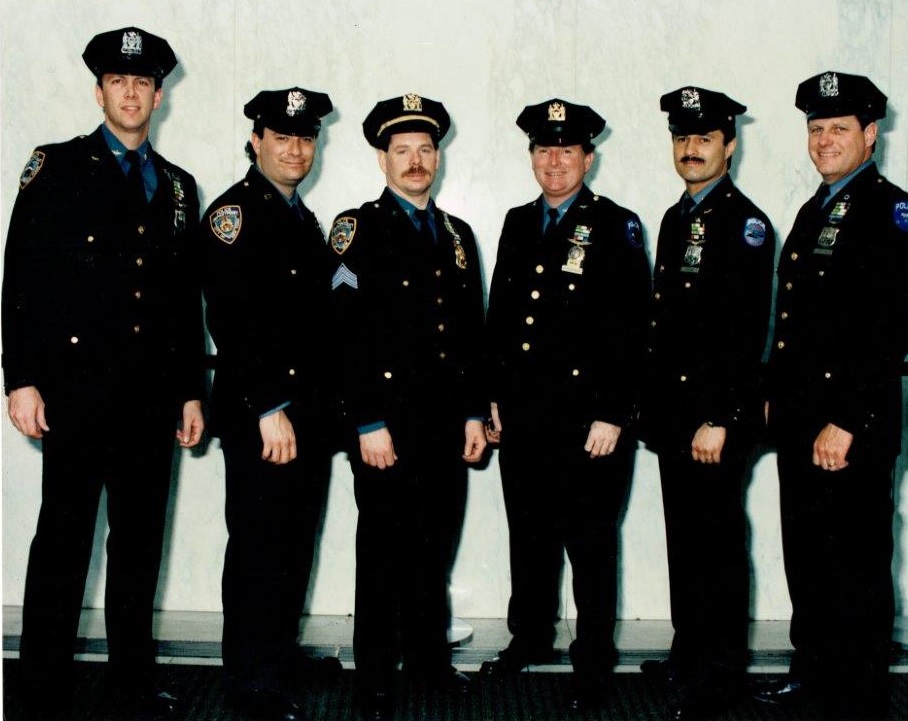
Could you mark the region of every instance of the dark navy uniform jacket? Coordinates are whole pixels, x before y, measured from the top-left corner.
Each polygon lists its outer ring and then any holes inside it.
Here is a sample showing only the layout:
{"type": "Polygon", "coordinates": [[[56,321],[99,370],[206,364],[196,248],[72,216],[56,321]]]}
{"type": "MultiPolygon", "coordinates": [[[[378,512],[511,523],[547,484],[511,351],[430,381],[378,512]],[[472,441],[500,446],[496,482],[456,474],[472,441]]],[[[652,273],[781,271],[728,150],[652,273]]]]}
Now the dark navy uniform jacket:
{"type": "Polygon", "coordinates": [[[855,434],[851,453],[870,451],[896,455],[900,446],[901,398],[901,367],[908,345],[908,193],[881,177],[874,163],[859,173],[821,209],[813,199],[802,206],[783,249],[779,264],[775,332],[770,359],[770,429],[778,442],[797,439],[810,445],[829,422],[855,434]]]}
{"type": "Polygon", "coordinates": [[[239,425],[257,424],[259,417],[287,403],[311,422],[325,421],[327,395],[317,391],[326,381],[324,360],[329,350],[326,336],[330,274],[324,235],[314,214],[306,206],[292,207],[278,189],[253,165],[245,177],[214,201],[201,220],[207,327],[218,349],[211,403],[213,433],[239,425]]]}
{"type": "Polygon", "coordinates": [[[3,361],[6,391],[34,384],[41,391],[50,413],[70,403],[86,411],[105,403],[127,402],[138,393],[181,409],[183,402],[204,397],[201,297],[197,268],[196,236],[198,205],[196,184],[192,176],[155,153],[151,155],[157,174],[157,189],[147,208],[138,215],[127,200],[127,184],[121,166],[110,150],[99,127],[93,134],[36,149],[23,174],[7,237],[3,295],[3,361]]]}
{"type": "Polygon", "coordinates": [[[680,203],[669,208],[662,219],[656,256],[650,330],[641,414],[645,442],[657,451],[688,449],[696,431],[705,421],[728,428],[728,443],[745,448],[756,440],[762,428],[761,361],[766,345],[771,302],[775,236],[767,216],[738,190],[726,174],[687,217],[682,217],[680,203]]]}
{"type": "Polygon", "coordinates": [[[584,185],[558,225],[557,239],[543,237],[543,198],[510,210],[505,218],[491,285],[486,332],[492,399],[498,403],[504,428],[513,423],[550,424],[586,427],[597,420],[625,427],[631,419],[642,359],[650,275],[639,218],[632,212],[591,191],[584,185]]]}
{"type": "Polygon", "coordinates": [[[437,237],[434,243],[422,237],[389,188],[377,200],[340,214],[334,222],[330,241],[335,250],[334,302],[340,350],[337,369],[343,374],[343,413],[353,428],[384,422],[394,434],[402,425],[410,430],[431,418],[453,423],[473,417],[484,418],[488,412],[488,400],[484,390],[481,363],[481,341],[484,312],[480,262],[472,230],[465,222],[436,208],[434,217],[437,237]]]}

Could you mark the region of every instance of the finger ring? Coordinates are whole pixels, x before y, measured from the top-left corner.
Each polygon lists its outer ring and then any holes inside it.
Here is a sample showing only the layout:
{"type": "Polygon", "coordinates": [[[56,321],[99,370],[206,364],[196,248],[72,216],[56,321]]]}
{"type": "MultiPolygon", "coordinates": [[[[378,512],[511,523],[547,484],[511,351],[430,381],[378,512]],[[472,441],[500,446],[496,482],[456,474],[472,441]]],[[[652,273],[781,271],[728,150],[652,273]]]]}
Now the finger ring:
{"type": "Polygon", "coordinates": [[[832,462],[828,463],[828,465],[829,468],[834,468],[836,467],[836,463],[835,462],[832,462]]]}

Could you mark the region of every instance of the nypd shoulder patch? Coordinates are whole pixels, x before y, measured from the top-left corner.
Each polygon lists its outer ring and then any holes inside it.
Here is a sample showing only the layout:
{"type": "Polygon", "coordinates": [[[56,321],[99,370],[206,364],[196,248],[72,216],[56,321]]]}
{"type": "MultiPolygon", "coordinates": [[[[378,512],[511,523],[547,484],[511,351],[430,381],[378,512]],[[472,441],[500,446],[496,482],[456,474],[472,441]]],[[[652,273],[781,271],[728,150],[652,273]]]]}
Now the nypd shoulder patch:
{"type": "Polygon", "coordinates": [[[631,218],[626,222],[625,231],[626,239],[633,248],[640,248],[643,244],[643,235],[640,223],[636,218],[631,218]]]}
{"type": "Polygon", "coordinates": [[[229,245],[234,243],[239,236],[242,224],[242,209],[236,205],[225,205],[212,212],[209,217],[210,228],[217,238],[229,245]]]}
{"type": "Polygon", "coordinates": [[[24,189],[38,174],[43,166],[46,156],[45,152],[35,150],[26,164],[20,177],[20,189],[24,189]]]}
{"type": "Polygon", "coordinates": [[[329,242],[333,250],[340,255],[345,252],[352,242],[356,231],[357,219],[351,216],[340,216],[335,220],[330,233],[329,242]]]}
{"type": "Polygon", "coordinates": [[[765,241],[767,229],[765,222],[760,219],[755,217],[751,217],[746,220],[744,225],[743,238],[746,244],[752,247],[761,247],[765,241]]]}
{"type": "Polygon", "coordinates": [[[908,201],[903,201],[895,202],[893,210],[893,218],[896,225],[900,230],[908,232],[908,201]]]}

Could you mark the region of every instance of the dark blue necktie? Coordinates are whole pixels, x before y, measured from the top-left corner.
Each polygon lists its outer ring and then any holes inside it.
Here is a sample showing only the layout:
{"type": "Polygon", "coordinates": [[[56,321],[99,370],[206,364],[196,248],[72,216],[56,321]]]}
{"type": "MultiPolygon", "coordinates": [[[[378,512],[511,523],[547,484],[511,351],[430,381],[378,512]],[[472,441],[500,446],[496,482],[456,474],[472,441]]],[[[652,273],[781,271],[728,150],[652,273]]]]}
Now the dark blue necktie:
{"type": "Polygon", "coordinates": [[[137,204],[141,207],[147,204],[148,200],[144,180],[141,169],[141,159],[139,153],[134,150],[129,150],[125,153],[124,158],[129,165],[127,173],[127,182],[128,194],[131,201],[137,204]]]}

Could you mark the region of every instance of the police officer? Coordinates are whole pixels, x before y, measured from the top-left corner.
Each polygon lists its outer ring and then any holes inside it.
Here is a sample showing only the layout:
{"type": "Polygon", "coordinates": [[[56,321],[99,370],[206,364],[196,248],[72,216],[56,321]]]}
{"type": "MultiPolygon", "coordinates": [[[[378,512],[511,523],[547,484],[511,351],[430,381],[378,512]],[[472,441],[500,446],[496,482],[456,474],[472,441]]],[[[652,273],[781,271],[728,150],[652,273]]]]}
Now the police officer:
{"type": "Polygon", "coordinates": [[[203,275],[209,331],[218,349],[212,397],[212,429],[221,439],[226,471],[226,518],[229,536],[223,575],[223,658],[227,680],[237,705],[265,717],[290,721],[302,717],[295,686],[305,662],[296,643],[312,564],[316,532],[323,510],[332,454],[325,435],[329,397],[322,391],[328,371],[325,359],[328,343],[325,309],[329,299],[329,257],[323,233],[314,214],[303,203],[296,188],[312,169],[322,118],[333,110],[327,94],[298,88],[260,92],[244,106],[244,115],[254,122],[247,150],[253,163],[244,177],[213,202],[202,219],[204,263],[203,275]]]}
{"type": "Polygon", "coordinates": [[[894,611],[891,571],[893,466],[899,450],[901,417],[901,364],[908,348],[908,193],[882,178],[872,157],[879,130],[876,121],[886,115],[886,96],[866,77],[828,71],[800,83],[794,104],[807,115],[808,152],[823,181],[814,199],[803,204],[784,246],[779,265],[776,323],[770,362],[769,425],[778,449],[784,558],[793,611],[790,632],[795,651],[787,679],[758,693],[763,700],[778,701],[812,692],[835,718],[882,718],[886,713],[888,661],[894,611]]]}
{"type": "Polygon", "coordinates": [[[148,138],[151,116],[163,101],[162,80],[178,63],[167,41],[134,26],[95,35],[81,56],[97,80],[94,96],[104,115],[102,125],[89,135],[36,149],[24,170],[9,229],[3,290],[3,366],[11,421],[26,437],[43,440],[42,504],[27,570],[20,655],[32,718],[59,713],[71,693],[73,647],[92,547],[100,492],[106,487],[109,529],[105,611],[110,670],[115,689],[124,702],[152,715],[171,713],[174,697],[155,691],[152,618],[171,475],[174,433],[183,448],[197,445],[204,427],[200,400],[203,393],[201,300],[194,262],[193,240],[199,212],[194,178],[153,151],[148,138]]]}
{"type": "Polygon", "coordinates": [[[379,102],[362,123],[365,137],[375,149],[388,186],[378,199],[337,216],[328,241],[337,255],[332,287],[341,338],[338,366],[342,375],[344,414],[351,431],[350,453],[358,511],[354,647],[362,714],[369,719],[391,718],[393,672],[402,655],[404,672],[421,683],[455,689],[463,688],[467,679],[451,666],[447,635],[450,616],[446,584],[462,521],[466,495],[467,463],[479,461],[486,443],[483,425],[488,406],[480,378],[483,293],[478,253],[470,226],[436,206],[430,191],[440,163],[439,143],[449,129],[450,117],[441,103],[412,93],[379,102]]]}
{"type": "Polygon", "coordinates": [[[613,639],[617,599],[617,524],[628,491],[635,443],[628,430],[643,352],[650,274],[639,216],[590,190],[583,181],[594,160],[593,139],[603,131],[606,122],[593,109],[555,98],[523,109],[516,123],[528,135],[531,166],[543,194],[532,202],[507,212],[491,286],[486,332],[491,376],[491,439],[500,439],[499,460],[509,528],[511,579],[508,626],[513,635],[510,645],[481,667],[483,673],[498,676],[516,673],[528,665],[550,661],[559,605],[559,588],[565,548],[572,563],[577,614],[577,637],[569,649],[575,672],[572,703],[577,706],[599,703],[616,657],[613,639]]]}
{"type": "Polygon", "coordinates": [[[664,509],[674,636],[668,661],[646,661],[641,670],[668,682],[675,693],[668,717],[681,720],[709,716],[734,703],[742,689],[747,662],[750,582],[743,490],[746,461],[760,435],[763,421],[759,379],[769,320],[775,239],[768,217],[735,186],[728,172],[736,146],[736,117],[747,109],[722,93],[690,85],[661,96],[661,110],[668,112],[675,168],[687,187],[679,202],[667,210],[660,226],[651,309],[651,328],[640,415],[646,445],[658,454],[664,509]]]}

